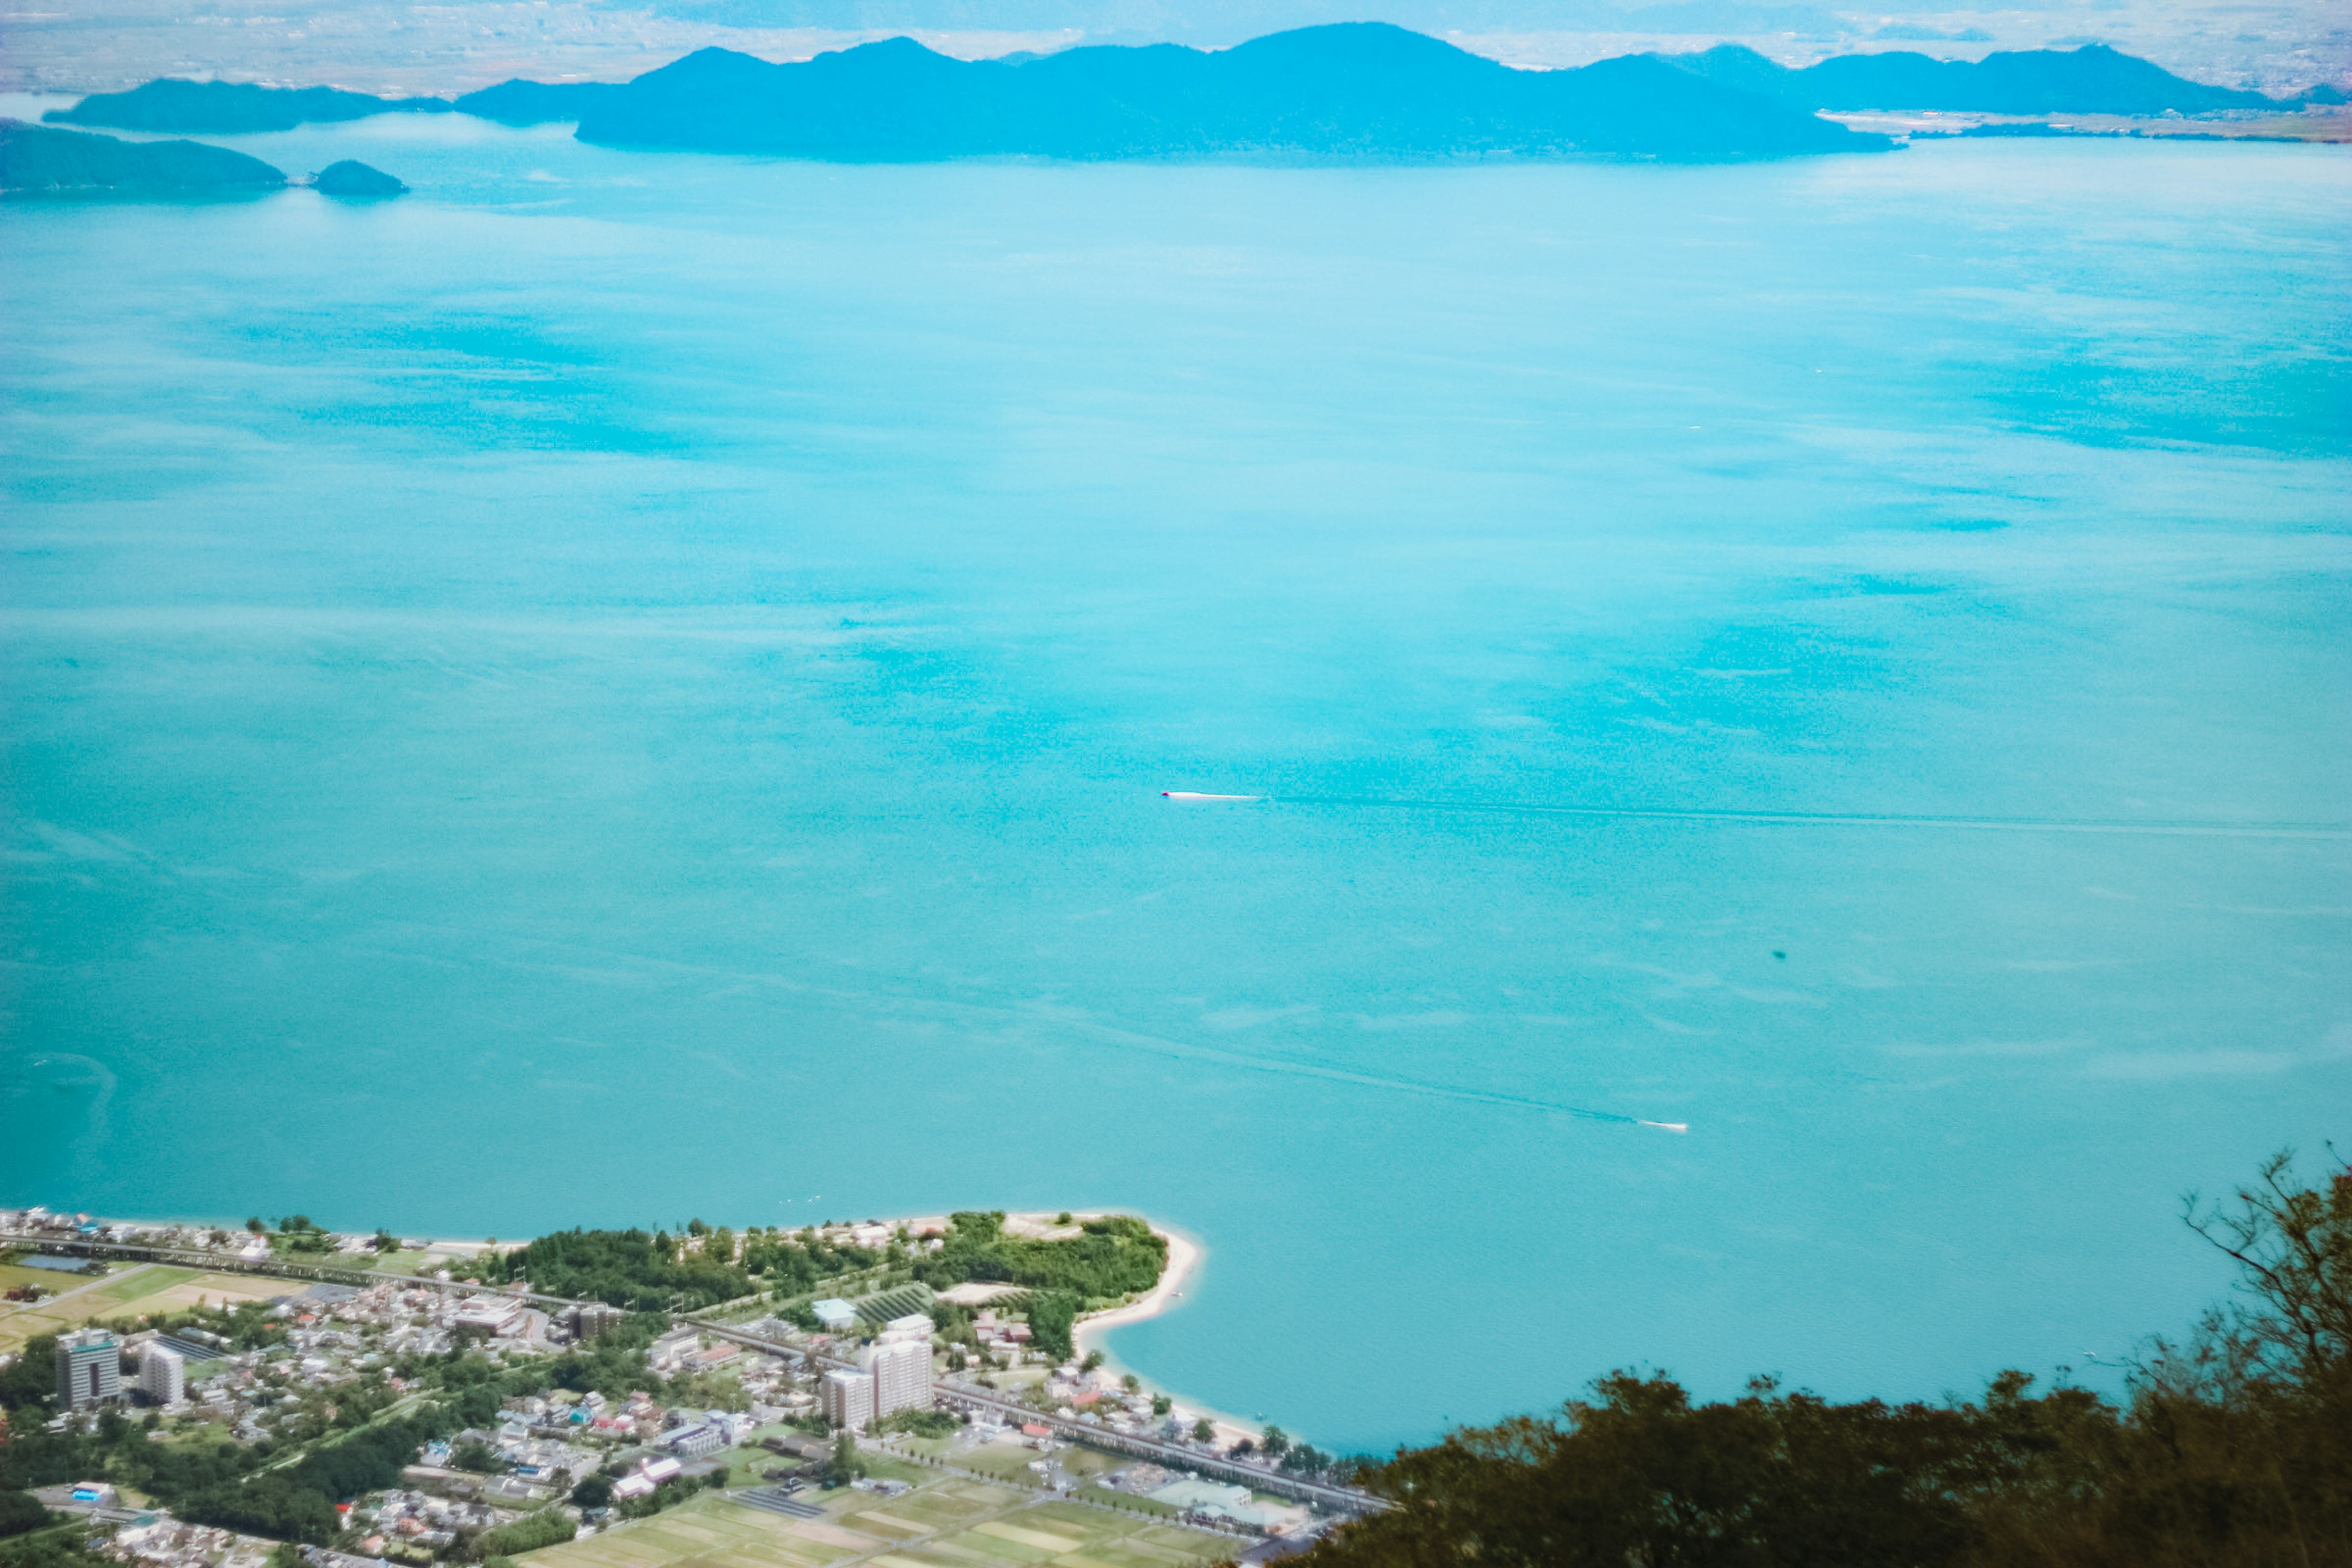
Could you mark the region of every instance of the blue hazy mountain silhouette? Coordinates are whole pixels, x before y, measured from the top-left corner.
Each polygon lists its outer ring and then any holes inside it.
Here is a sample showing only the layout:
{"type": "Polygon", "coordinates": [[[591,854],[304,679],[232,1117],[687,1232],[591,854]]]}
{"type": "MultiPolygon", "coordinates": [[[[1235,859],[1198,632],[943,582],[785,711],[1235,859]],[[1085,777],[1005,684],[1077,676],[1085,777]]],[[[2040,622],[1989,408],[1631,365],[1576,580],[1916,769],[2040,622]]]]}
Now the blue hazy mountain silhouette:
{"type": "Polygon", "coordinates": [[[1724,45],[1700,53],[1658,57],[1695,75],[1771,98],[1801,110],[1937,110],[2011,114],[2085,113],[2149,116],[2173,110],[2184,115],[2233,109],[2275,109],[2286,106],[2261,94],[2188,80],[2140,58],[2096,44],[2068,51],[2046,50],[1992,53],[1978,62],[1942,60],[1906,51],[1832,57],[1811,67],[1792,70],[1741,46],[1724,45]]]}
{"type": "Polygon", "coordinates": [[[1625,57],[1573,70],[1521,71],[1391,25],[1342,24],[1276,34],[1213,54],[1175,45],[1080,47],[1020,62],[955,60],[902,37],[782,66],[718,48],[701,50],[581,107],[580,139],[607,145],[759,153],[846,161],[917,161],[971,156],[1027,155],[1087,160],[1252,155],[1382,158],[1600,155],[1706,160],[1883,148],[1891,143],[1648,57],[1625,57]]]}
{"type": "Polygon", "coordinates": [[[625,89],[624,84],[590,82],[548,84],[512,79],[492,87],[460,95],[453,105],[458,111],[486,120],[516,126],[580,120],[591,105],[625,89]]]}
{"type": "Polygon", "coordinates": [[[0,118],[0,190],[26,192],[116,189],[137,192],[231,194],[271,189],[286,184],[285,174],[262,161],[231,150],[184,141],[127,142],[112,136],[32,125],[0,118]]]}
{"type": "Polygon", "coordinates": [[[289,130],[302,123],[345,121],[383,112],[448,112],[453,105],[439,98],[383,99],[331,88],[277,89],[252,85],[160,79],[122,92],[90,95],[69,109],[48,111],[44,121],[154,132],[235,134],[289,130]]]}
{"type": "MultiPolygon", "coordinates": [[[[865,35],[968,31],[1055,33],[1070,28],[1098,43],[1184,42],[1205,47],[1225,47],[1279,31],[1366,19],[1366,7],[1349,0],[1191,0],[1174,6],[1162,0],[648,0],[656,15],[709,24],[753,28],[803,28],[865,35]]],[[[1850,29],[1831,7],[1780,0],[1666,0],[1627,5],[1606,0],[1384,0],[1379,19],[1430,34],[1580,30],[1628,34],[1795,35],[1834,37],[1850,29]]]]}
{"type": "Polygon", "coordinates": [[[1627,56],[1571,70],[1521,71],[1389,24],[1351,23],[1293,29],[1213,53],[1172,44],[1086,47],[1042,56],[963,62],[900,37],[781,66],[720,48],[704,49],[625,84],[509,81],[457,98],[384,100],[330,88],[277,89],[164,79],[48,113],[47,121],[174,132],[245,133],[386,112],[460,111],[512,125],[577,121],[583,140],[614,145],[749,152],[853,161],[901,161],[992,155],[1101,159],[1255,155],[1385,158],[1599,155],[1705,160],[1881,148],[1889,142],[1814,118],[1816,110],[1928,109],[2002,113],[2185,114],[2340,100],[2326,88],[2286,101],[2189,80],[2104,46],[1994,54],[1972,63],[1903,52],[1840,56],[1798,70],[1732,44],[1693,54],[1627,56]]]}

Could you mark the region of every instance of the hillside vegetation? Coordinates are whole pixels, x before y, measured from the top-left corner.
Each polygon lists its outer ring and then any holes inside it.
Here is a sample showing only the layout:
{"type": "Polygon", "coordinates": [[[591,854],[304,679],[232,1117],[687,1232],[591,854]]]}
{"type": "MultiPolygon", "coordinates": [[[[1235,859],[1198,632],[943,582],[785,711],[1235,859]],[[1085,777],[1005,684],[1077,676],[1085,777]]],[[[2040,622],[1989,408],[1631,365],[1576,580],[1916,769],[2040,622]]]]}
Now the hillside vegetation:
{"type": "Polygon", "coordinates": [[[226,149],[184,141],[127,142],[114,137],[34,126],[13,120],[0,120],[0,190],[17,192],[130,191],[133,192],[239,194],[284,186],[285,174],[262,161],[226,149]]]}
{"type": "Polygon", "coordinates": [[[2225,1204],[2189,1207],[2189,1223],[2239,1264],[2241,1290],[2183,1342],[2151,1342],[2120,1406],[2074,1386],[2033,1393],[2033,1378],[2011,1371],[1994,1378],[1981,1399],[1937,1405],[1835,1404],[1759,1379],[1737,1401],[1696,1405],[1670,1377],[1618,1372],[1556,1414],[1463,1431],[1360,1473],[1360,1479],[1401,1506],[1346,1528],[1297,1561],[1305,1568],[1416,1568],[1475,1563],[1482,1568],[1664,1568],[1679,1564],[1767,1568],[2341,1568],[2352,1559],[2352,1172],[2338,1166],[2318,1188],[2300,1184],[2284,1153],[2225,1204]]]}
{"type": "Polygon", "coordinates": [[[1166,1242],[1139,1218],[1113,1216],[1085,1222],[1076,1237],[1048,1240],[1005,1237],[1002,1211],[954,1215],[937,1251],[925,1250],[914,1237],[873,1249],[827,1241],[814,1229],[793,1232],[755,1229],[742,1234],[694,1223],[684,1237],[635,1230],[575,1230],[548,1235],[508,1254],[485,1256],[476,1268],[486,1284],[525,1280],[542,1294],[602,1300],[637,1310],[695,1310],[722,1302],[762,1294],[780,1300],[810,1293],[842,1275],[876,1268],[940,1289],[972,1280],[1006,1282],[1088,1301],[1108,1300],[1151,1289],[1167,1264],[1166,1242]]]}

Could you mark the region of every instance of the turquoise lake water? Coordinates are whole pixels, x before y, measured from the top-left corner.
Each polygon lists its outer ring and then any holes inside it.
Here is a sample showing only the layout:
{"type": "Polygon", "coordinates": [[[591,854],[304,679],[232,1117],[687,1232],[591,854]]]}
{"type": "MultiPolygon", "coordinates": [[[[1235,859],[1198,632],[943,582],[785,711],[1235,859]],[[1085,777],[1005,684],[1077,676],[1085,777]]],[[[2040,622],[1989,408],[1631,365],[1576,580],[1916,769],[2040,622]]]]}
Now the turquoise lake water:
{"type": "Polygon", "coordinates": [[[2011,1365],[2113,1385],[2089,1360],[2186,1325],[2225,1278],[2176,1220],[2179,1194],[2241,1179],[2269,1149],[2352,1134],[2352,162],[2340,148],[1970,143],[1743,168],[842,167],[606,153],[546,132],[391,118],[236,143],[295,172],[357,155],[417,187],[400,202],[16,203],[0,209],[0,801],[6,834],[0,1202],[511,1237],[568,1224],[792,1223],[976,1207],[1133,1206],[1199,1235],[1211,1258],[1181,1311],[1117,1335],[1121,1358],[1181,1393],[1352,1449],[1555,1402],[1614,1365],[1663,1365],[1713,1395],[1761,1371],[1837,1395],[1937,1396],[2011,1365]],[[1162,789],[1274,797],[1183,807],[1162,789]]]}

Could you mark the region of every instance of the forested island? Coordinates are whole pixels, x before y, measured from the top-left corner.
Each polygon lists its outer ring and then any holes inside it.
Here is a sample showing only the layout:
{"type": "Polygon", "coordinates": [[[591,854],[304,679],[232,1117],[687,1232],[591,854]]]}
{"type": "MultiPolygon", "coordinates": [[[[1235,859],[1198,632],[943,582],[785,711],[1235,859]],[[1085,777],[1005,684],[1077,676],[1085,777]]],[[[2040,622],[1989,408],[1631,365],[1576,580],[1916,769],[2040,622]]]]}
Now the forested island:
{"type": "Polygon", "coordinates": [[[229,150],[185,141],[131,142],[109,136],[37,126],[12,120],[0,120],[0,191],[27,193],[118,190],[140,193],[240,195],[283,187],[287,182],[285,173],[260,160],[229,150]]]}
{"type": "Polygon", "coordinates": [[[316,174],[311,183],[314,189],[322,195],[360,199],[386,197],[404,194],[409,188],[398,179],[368,164],[352,160],[341,160],[316,174]]]}

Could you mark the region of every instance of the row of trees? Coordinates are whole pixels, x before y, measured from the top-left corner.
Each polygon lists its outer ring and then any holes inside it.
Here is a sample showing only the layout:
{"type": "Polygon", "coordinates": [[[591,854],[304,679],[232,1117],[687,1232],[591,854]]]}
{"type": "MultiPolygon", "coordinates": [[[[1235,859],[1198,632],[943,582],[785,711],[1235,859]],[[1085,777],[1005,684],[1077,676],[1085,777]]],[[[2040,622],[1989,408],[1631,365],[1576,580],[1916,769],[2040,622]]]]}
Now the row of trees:
{"type": "Polygon", "coordinates": [[[1696,1405],[1670,1377],[1616,1372],[1559,1413],[1455,1432],[1435,1447],[1404,1451],[1359,1478],[1400,1506],[1344,1528],[1300,1560],[1303,1568],[1399,1568],[1475,1563],[1482,1568],[1665,1568],[1671,1564],[1807,1568],[2342,1568],[2352,1563],[2352,1170],[2337,1161],[2318,1185],[2303,1183],[2284,1152],[2230,1199],[2208,1208],[2189,1199],[2188,1223],[2240,1266],[2240,1289],[2181,1342],[2151,1342],[2120,1405],[2073,1386],[2034,1394],[2032,1377],[2009,1371],[1992,1379],[1982,1398],[1938,1405],[1836,1404],[1759,1378],[1737,1400],[1696,1405]]]}
{"type": "MultiPolygon", "coordinates": [[[[1003,1211],[977,1211],[954,1214],[940,1252],[915,1256],[910,1265],[913,1277],[939,1290],[969,1281],[1003,1282],[1079,1298],[1081,1302],[1111,1300],[1154,1287],[1167,1266],[1167,1243],[1142,1220],[1132,1216],[1109,1216],[1083,1223],[1079,1237],[1049,1241],[1004,1236],[1003,1211]]],[[[1036,1330],[1035,1298],[1032,1299],[1032,1331],[1036,1330]]]]}
{"type": "Polygon", "coordinates": [[[576,1229],[545,1236],[513,1252],[485,1256],[479,1262],[479,1277],[488,1284],[526,1279],[541,1293],[603,1301],[637,1310],[693,1310],[767,1290],[781,1297],[807,1293],[830,1278],[882,1264],[883,1252],[825,1244],[811,1231],[796,1237],[785,1233],[753,1231],[739,1241],[730,1230],[707,1228],[701,1246],[690,1247],[667,1232],[576,1229]]]}
{"type": "Polygon", "coordinates": [[[487,1254],[474,1266],[486,1284],[526,1280],[543,1293],[606,1302],[640,1310],[693,1310],[765,1291],[780,1300],[809,1294],[844,1274],[888,1266],[940,1290],[971,1280],[1005,1282],[1070,1296],[1083,1306],[1153,1288],[1166,1266],[1167,1244],[1140,1219],[1119,1215],[1085,1222],[1078,1237],[1050,1240],[1005,1237],[1002,1211],[977,1211],[954,1215],[939,1252],[914,1251],[897,1240],[880,1250],[827,1243],[813,1227],[797,1233],[755,1229],[741,1235],[691,1220],[683,1237],[661,1232],[576,1229],[546,1236],[508,1254],[487,1254]]]}

